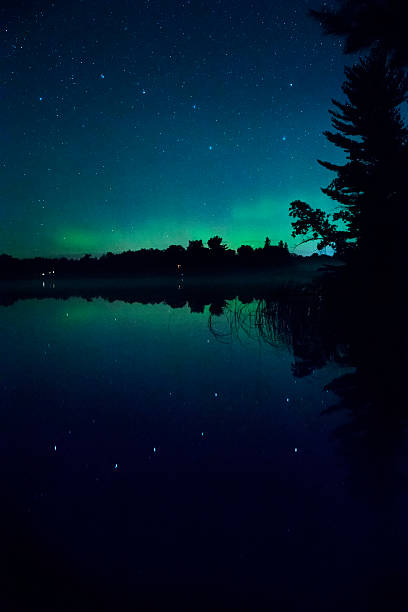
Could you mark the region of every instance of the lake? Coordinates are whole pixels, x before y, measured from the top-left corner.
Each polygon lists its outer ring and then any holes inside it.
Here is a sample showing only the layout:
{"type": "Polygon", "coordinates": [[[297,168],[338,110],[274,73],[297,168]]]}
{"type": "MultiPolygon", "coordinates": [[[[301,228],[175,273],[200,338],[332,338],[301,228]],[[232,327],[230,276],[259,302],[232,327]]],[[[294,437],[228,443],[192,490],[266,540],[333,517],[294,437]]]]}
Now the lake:
{"type": "Polygon", "coordinates": [[[96,298],[68,297],[64,299],[21,299],[0,308],[0,382],[2,425],[0,433],[2,497],[2,550],[6,562],[0,582],[8,610],[77,610],[91,600],[97,607],[124,610],[131,604],[146,609],[163,609],[172,602],[197,608],[248,609],[263,601],[280,610],[367,610],[392,599],[387,609],[397,610],[406,593],[407,561],[407,447],[403,435],[391,453],[381,444],[352,443],[345,435],[353,416],[346,410],[332,410],[340,398],[329,388],[332,381],[355,370],[341,360],[341,345],[331,352],[316,330],[315,304],[290,298],[269,301],[246,299],[152,303],[96,298]]]}

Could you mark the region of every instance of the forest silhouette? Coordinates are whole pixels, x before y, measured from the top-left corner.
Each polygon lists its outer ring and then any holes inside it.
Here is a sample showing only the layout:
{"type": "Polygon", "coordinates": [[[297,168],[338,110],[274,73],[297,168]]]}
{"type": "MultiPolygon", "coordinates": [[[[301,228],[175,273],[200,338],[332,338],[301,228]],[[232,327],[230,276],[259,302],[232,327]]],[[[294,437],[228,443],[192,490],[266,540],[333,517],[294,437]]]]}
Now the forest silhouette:
{"type": "Polygon", "coordinates": [[[171,245],[166,249],[149,249],[131,250],[117,254],[109,252],[99,257],[92,257],[89,253],[80,258],[44,258],[40,257],[21,259],[4,254],[0,256],[0,279],[42,278],[44,279],[70,277],[147,277],[167,275],[180,280],[185,274],[195,275],[206,274],[217,275],[234,272],[245,272],[291,264],[298,256],[289,253],[288,244],[280,240],[277,245],[272,245],[270,239],[266,237],[264,248],[254,248],[248,245],[242,245],[236,251],[227,247],[220,236],[213,236],[207,242],[208,247],[200,240],[190,240],[187,249],[181,245],[171,245]]]}

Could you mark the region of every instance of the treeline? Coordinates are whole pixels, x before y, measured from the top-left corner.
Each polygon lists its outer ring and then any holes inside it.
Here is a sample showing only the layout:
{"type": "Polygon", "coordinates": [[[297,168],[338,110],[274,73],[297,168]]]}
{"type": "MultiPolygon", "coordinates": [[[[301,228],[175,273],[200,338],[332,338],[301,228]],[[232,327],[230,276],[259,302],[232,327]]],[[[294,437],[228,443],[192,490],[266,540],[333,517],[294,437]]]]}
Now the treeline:
{"type": "Polygon", "coordinates": [[[299,256],[289,254],[288,245],[281,240],[277,245],[272,245],[268,236],[262,248],[254,248],[248,245],[242,245],[236,251],[227,247],[220,236],[214,236],[204,245],[202,240],[191,240],[186,248],[181,245],[172,245],[165,249],[143,249],[116,254],[109,252],[99,257],[92,257],[89,253],[79,259],[59,258],[39,258],[21,259],[6,255],[0,255],[0,278],[4,279],[23,278],[83,276],[87,277],[110,276],[135,276],[174,275],[179,276],[208,273],[215,274],[236,271],[261,269],[288,264],[299,256]]]}

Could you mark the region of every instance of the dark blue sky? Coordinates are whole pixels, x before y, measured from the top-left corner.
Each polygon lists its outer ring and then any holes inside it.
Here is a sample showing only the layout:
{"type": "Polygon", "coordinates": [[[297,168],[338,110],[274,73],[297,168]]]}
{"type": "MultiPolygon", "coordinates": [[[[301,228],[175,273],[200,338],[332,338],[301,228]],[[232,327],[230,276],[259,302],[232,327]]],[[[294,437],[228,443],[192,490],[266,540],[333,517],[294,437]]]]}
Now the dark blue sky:
{"type": "Polygon", "coordinates": [[[331,210],[332,204],[319,190],[331,180],[331,174],[317,165],[316,158],[338,160],[343,158],[325,139],[321,132],[330,126],[328,111],[332,97],[341,97],[344,64],[352,61],[344,57],[340,40],[321,36],[319,25],[306,16],[308,8],[321,3],[303,0],[205,1],[60,0],[1,3],[0,76],[1,132],[0,251],[16,255],[81,255],[182,243],[219,234],[234,249],[242,243],[262,245],[267,234],[275,242],[282,238],[292,247],[288,203],[299,198],[331,210]]]}

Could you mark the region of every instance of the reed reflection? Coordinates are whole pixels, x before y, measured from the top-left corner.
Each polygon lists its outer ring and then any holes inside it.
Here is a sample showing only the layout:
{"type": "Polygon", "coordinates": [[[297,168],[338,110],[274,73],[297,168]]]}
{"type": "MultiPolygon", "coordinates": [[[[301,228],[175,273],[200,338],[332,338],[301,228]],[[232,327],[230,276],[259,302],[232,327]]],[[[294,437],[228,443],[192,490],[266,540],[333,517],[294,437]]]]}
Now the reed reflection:
{"type": "Polygon", "coordinates": [[[292,372],[295,377],[306,377],[331,362],[345,367],[345,372],[324,387],[338,396],[338,400],[321,414],[325,416],[341,411],[349,413],[349,420],[336,428],[333,434],[342,446],[344,453],[354,458],[354,466],[360,465],[358,472],[366,484],[372,479],[373,490],[380,491],[379,480],[389,489],[394,478],[400,479],[401,474],[390,475],[392,458],[402,452],[407,424],[407,329],[403,301],[393,299],[386,293],[381,294],[377,287],[352,287],[348,278],[344,293],[339,292],[339,280],[336,276],[336,291],[333,292],[329,280],[322,290],[303,295],[274,296],[248,302],[237,300],[227,303],[223,309],[223,321],[216,320],[214,312],[209,315],[209,327],[215,338],[222,342],[251,338],[276,346],[286,346],[293,354],[292,372]]]}
{"type": "Polygon", "coordinates": [[[154,304],[164,303],[173,309],[188,307],[191,313],[204,313],[208,308],[208,328],[217,341],[225,343],[251,339],[274,346],[286,347],[293,355],[292,371],[295,378],[306,377],[328,364],[333,363],[346,367],[347,371],[327,385],[327,389],[334,392],[339,399],[326,413],[345,410],[350,413],[350,421],[336,431],[336,436],[358,447],[364,442],[377,448],[379,439],[383,449],[402,442],[406,419],[407,394],[405,380],[407,369],[407,330],[403,298],[389,295],[389,290],[375,285],[372,278],[362,284],[361,279],[354,280],[337,273],[312,286],[241,285],[237,281],[226,284],[200,282],[187,284],[180,289],[174,283],[145,285],[105,283],[74,287],[61,285],[45,289],[35,284],[16,288],[0,294],[0,304],[7,306],[21,299],[35,299],[81,297],[89,301],[100,298],[113,302],[118,300],[129,303],[154,304]]]}

